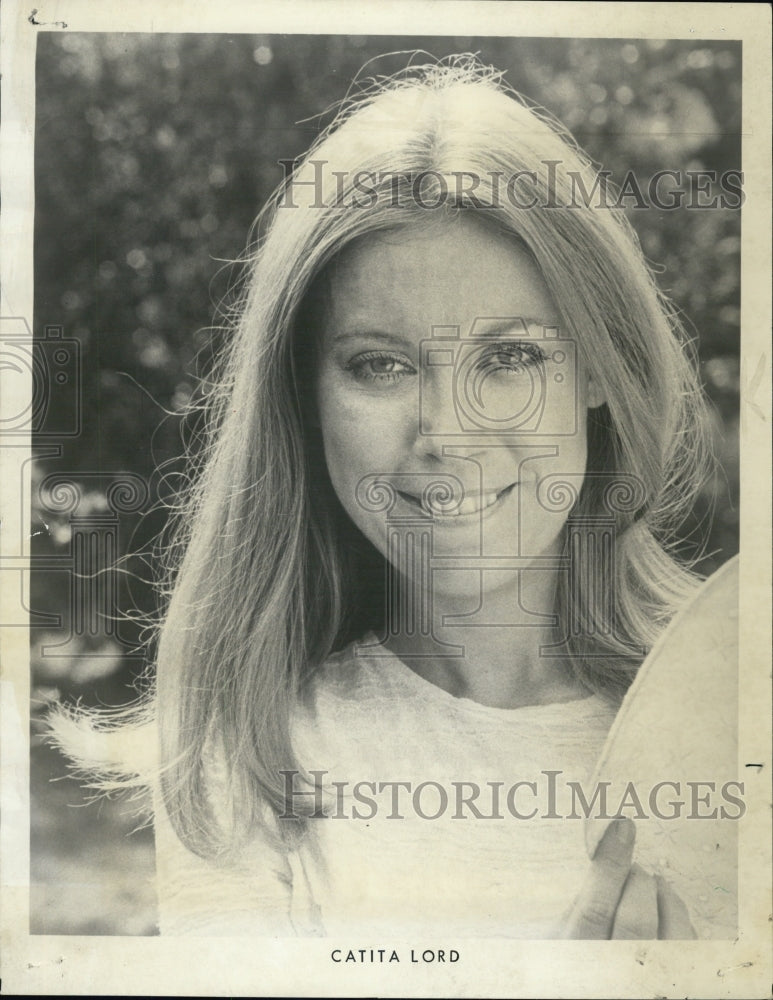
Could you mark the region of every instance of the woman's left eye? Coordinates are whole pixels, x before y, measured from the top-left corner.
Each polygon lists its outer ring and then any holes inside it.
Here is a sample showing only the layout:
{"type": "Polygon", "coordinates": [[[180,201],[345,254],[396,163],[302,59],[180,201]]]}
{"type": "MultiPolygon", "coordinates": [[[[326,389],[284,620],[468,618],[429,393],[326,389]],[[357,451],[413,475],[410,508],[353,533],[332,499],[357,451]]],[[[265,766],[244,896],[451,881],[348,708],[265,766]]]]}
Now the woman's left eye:
{"type": "Polygon", "coordinates": [[[517,342],[513,343],[495,344],[482,351],[478,364],[483,368],[490,371],[503,371],[513,373],[518,373],[528,367],[543,364],[547,359],[547,355],[537,344],[517,342]]]}
{"type": "Polygon", "coordinates": [[[345,366],[358,380],[376,382],[393,382],[404,377],[416,374],[416,370],[407,358],[379,352],[368,352],[358,355],[349,361],[345,366]]]}

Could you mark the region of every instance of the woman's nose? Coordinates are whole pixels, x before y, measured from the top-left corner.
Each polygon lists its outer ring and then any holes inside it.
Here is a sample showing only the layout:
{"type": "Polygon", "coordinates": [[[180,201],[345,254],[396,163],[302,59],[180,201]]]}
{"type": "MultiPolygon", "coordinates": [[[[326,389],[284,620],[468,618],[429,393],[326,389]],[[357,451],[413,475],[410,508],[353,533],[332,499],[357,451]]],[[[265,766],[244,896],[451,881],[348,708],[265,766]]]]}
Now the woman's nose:
{"type": "Polygon", "coordinates": [[[450,372],[446,378],[445,373],[424,379],[420,389],[418,413],[413,430],[413,452],[422,458],[444,463],[452,456],[469,458],[487,448],[491,442],[491,437],[481,434],[480,428],[468,426],[463,420],[464,409],[456,395],[458,388],[450,372]]]}
{"type": "Polygon", "coordinates": [[[419,439],[434,439],[440,437],[464,438],[463,430],[460,423],[458,401],[455,397],[456,387],[450,372],[434,371],[421,379],[419,389],[419,408],[417,426],[417,435],[419,439]]]}

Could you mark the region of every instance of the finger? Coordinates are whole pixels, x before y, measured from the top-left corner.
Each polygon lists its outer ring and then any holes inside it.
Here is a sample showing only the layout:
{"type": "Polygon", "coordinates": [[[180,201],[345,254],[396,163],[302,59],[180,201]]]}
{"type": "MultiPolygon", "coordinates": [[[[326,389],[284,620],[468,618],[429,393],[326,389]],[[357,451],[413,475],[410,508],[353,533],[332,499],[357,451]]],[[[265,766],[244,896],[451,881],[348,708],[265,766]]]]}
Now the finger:
{"type": "Polygon", "coordinates": [[[638,865],[633,864],[625,884],[614,918],[611,938],[621,940],[653,940],[658,938],[659,920],[658,897],[658,886],[653,876],[648,874],[638,865]]]}
{"type": "Polygon", "coordinates": [[[597,848],[587,877],[575,903],[567,927],[567,936],[574,939],[608,939],[611,935],[615,913],[631,866],[635,836],[635,826],[629,818],[614,820],[607,829],[597,848]]]}
{"type": "Polygon", "coordinates": [[[656,876],[659,923],[658,939],[687,940],[697,938],[697,934],[690,918],[688,909],[680,897],[661,876],[656,876]]]}

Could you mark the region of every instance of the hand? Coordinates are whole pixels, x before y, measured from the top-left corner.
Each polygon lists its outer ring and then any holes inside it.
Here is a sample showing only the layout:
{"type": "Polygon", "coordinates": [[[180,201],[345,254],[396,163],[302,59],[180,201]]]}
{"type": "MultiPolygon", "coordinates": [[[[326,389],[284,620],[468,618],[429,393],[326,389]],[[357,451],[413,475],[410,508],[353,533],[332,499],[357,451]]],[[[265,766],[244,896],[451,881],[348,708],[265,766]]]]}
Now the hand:
{"type": "Polygon", "coordinates": [[[684,903],[662,877],[650,875],[632,861],[636,831],[632,819],[615,819],[607,829],[594,855],[586,881],[571,909],[565,925],[563,937],[571,939],[692,939],[697,937],[684,903]]]}

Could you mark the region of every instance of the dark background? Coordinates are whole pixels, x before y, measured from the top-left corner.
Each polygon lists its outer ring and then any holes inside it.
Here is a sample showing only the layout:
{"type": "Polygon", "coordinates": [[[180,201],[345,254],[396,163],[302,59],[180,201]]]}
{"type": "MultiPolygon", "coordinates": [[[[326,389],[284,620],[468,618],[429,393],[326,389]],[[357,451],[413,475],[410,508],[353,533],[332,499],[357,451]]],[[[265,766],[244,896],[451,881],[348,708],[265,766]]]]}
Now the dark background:
{"type": "MultiPolygon", "coordinates": [[[[92,705],[119,705],[135,697],[134,681],[142,668],[142,619],[153,612],[153,545],[166,520],[162,505],[174,488],[184,441],[196,433],[180,416],[224,337],[224,311],[254,216],[284,174],[277,160],[296,157],[311,143],[358,72],[363,80],[405,67],[407,54],[369,61],[382,54],[421,49],[435,57],[470,51],[505,72],[507,82],[556,115],[619,184],[631,169],[644,185],[657,170],[738,170],[740,163],[741,46],[733,42],[549,39],[41,33],[38,43],[37,76],[34,334],[40,338],[51,325],[80,345],[79,372],[69,371],[69,387],[80,377],[79,431],[68,438],[57,434],[73,422],[73,392],[51,390],[33,486],[52,473],[63,473],[80,485],[79,518],[110,514],[109,487],[130,471],[147,483],[148,499],[118,518],[118,569],[109,577],[118,589],[119,630],[101,618],[79,634],[72,619],[72,513],[53,510],[33,491],[36,569],[31,584],[33,690],[31,932],[154,934],[152,838],[147,830],[128,836],[138,823],[131,807],[105,800],[89,806],[58,755],[42,742],[40,720],[48,705],[62,698],[92,705]],[[68,640],[64,656],[42,648],[68,640]],[[60,454],[43,454],[53,442],[60,454]]],[[[708,574],[737,551],[740,212],[728,209],[662,211],[652,207],[628,210],[646,256],[657,268],[660,286],[676,303],[697,343],[706,392],[713,403],[718,475],[703,493],[685,533],[687,546],[705,542],[700,568],[708,574]]]]}

